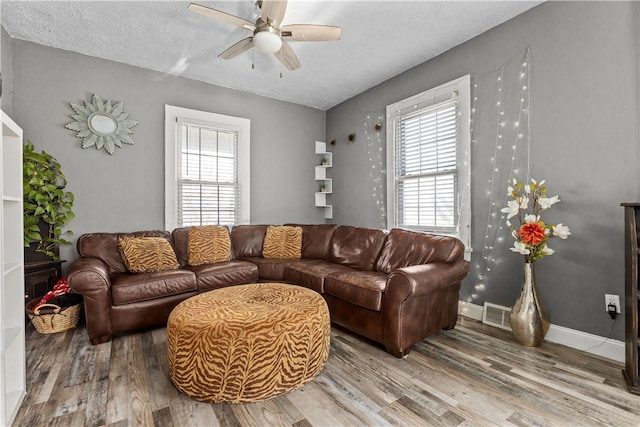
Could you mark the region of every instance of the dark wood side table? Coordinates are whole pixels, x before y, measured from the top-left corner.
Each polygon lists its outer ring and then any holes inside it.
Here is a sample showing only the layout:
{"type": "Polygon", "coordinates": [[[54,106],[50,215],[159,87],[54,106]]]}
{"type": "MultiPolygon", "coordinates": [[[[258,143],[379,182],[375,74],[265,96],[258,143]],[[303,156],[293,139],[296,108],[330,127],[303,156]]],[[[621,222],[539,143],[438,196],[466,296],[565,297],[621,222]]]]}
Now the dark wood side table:
{"type": "Polygon", "coordinates": [[[41,297],[51,290],[56,283],[62,276],[62,271],[61,264],[67,260],[59,260],[57,261],[49,261],[27,262],[24,266],[25,292],[25,302],[41,297]]]}

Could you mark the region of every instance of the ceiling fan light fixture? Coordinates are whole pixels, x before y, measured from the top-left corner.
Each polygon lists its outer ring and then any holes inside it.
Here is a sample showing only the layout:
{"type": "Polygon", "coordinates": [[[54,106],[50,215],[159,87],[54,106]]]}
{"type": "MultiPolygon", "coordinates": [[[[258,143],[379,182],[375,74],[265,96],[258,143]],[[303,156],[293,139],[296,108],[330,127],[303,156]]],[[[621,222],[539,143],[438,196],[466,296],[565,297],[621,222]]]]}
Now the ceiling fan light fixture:
{"type": "Polygon", "coordinates": [[[293,71],[301,67],[301,63],[287,41],[326,41],[339,40],[341,36],[341,28],[327,25],[304,24],[282,25],[287,6],[287,0],[255,0],[258,16],[254,24],[244,19],[219,10],[191,3],[188,8],[193,11],[231,25],[251,31],[252,35],[236,43],[218,55],[219,58],[227,60],[235,57],[252,48],[265,53],[272,53],[288,70],[293,71]]]}
{"type": "Polygon", "coordinates": [[[266,53],[273,53],[277,52],[281,49],[282,45],[282,39],[277,33],[269,31],[259,31],[254,34],[253,39],[254,46],[259,50],[266,53]]]}

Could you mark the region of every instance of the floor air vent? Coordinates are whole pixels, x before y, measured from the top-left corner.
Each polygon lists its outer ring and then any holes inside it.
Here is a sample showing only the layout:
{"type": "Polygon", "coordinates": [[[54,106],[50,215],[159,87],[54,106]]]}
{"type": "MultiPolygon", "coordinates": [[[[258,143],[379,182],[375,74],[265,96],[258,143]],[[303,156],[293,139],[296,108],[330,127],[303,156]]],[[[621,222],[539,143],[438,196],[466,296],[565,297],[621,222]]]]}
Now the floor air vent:
{"type": "Polygon", "coordinates": [[[496,327],[508,330],[511,330],[509,319],[509,315],[511,311],[511,308],[490,303],[484,302],[483,318],[482,322],[485,324],[496,327]]]}

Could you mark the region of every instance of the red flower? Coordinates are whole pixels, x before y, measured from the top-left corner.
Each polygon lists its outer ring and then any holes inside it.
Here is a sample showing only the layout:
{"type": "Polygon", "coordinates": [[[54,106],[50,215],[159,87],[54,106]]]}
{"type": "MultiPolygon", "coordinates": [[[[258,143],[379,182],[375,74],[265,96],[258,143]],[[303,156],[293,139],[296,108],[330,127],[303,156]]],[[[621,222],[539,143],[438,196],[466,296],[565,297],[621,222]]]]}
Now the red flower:
{"type": "Polygon", "coordinates": [[[545,228],[537,222],[532,223],[527,223],[522,225],[519,232],[519,235],[524,243],[535,246],[540,244],[546,236],[545,228]]]}

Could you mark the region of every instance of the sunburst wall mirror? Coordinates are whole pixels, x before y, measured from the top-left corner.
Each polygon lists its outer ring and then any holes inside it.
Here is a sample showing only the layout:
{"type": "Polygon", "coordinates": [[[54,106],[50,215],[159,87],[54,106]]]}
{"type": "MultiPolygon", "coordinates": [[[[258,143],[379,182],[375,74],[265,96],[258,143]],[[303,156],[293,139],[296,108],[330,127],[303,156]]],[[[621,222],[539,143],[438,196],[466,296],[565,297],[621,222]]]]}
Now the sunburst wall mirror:
{"type": "Polygon", "coordinates": [[[103,148],[112,156],[116,147],[121,147],[125,144],[133,145],[134,143],[130,136],[134,132],[130,129],[139,123],[128,118],[129,114],[124,111],[124,106],[122,102],[114,103],[108,100],[104,101],[95,93],[90,101],[84,100],[84,104],[69,103],[76,114],[70,115],[75,121],[65,125],[66,128],[77,132],[76,137],[83,138],[82,148],[94,147],[99,150],[103,148]]]}

